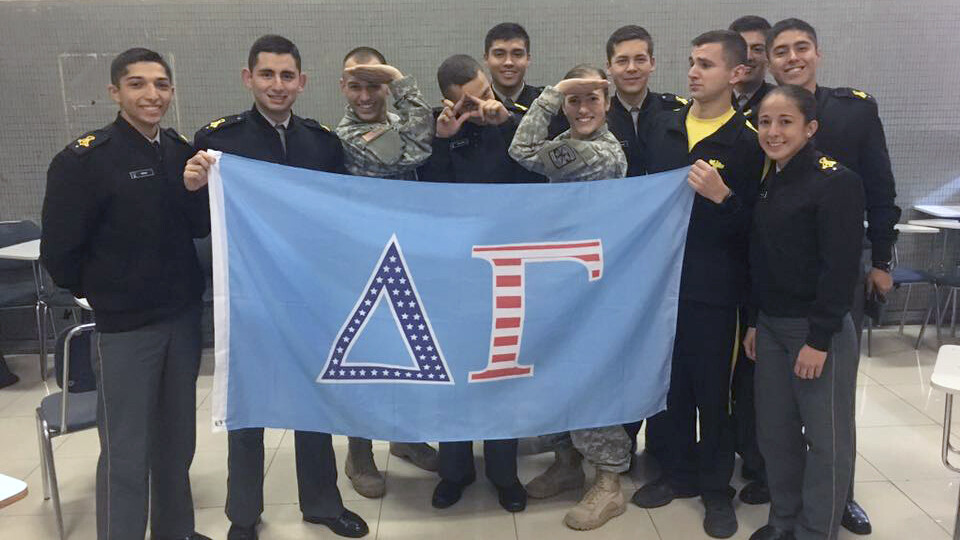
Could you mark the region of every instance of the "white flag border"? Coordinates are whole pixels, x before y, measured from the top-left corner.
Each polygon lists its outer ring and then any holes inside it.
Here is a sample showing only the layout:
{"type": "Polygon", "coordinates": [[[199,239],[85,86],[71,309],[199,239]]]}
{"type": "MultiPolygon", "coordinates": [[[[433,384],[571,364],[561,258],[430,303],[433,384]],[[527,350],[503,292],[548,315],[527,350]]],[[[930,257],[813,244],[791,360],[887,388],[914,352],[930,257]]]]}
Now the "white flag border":
{"type": "Polygon", "coordinates": [[[211,239],[213,259],[214,345],[215,366],[213,388],[213,400],[211,421],[213,432],[226,431],[226,419],[229,373],[230,333],[229,274],[229,266],[223,186],[220,170],[221,151],[206,151],[217,159],[208,172],[208,182],[211,222],[211,239]]]}

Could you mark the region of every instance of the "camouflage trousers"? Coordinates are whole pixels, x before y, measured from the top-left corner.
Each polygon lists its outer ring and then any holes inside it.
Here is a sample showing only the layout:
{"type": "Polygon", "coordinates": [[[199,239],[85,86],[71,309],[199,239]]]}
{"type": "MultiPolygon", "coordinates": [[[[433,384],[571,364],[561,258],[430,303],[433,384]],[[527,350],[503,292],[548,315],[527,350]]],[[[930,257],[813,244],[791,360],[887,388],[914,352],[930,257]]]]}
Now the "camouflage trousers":
{"type": "Polygon", "coordinates": [[[600,470],[621,473],[629,470],[631,446],[629,438],[622,425],[583,429],[573,431],[540,436],[542,449],[556,451],[570,448],[574,448],[593,466],[600,470]]]}

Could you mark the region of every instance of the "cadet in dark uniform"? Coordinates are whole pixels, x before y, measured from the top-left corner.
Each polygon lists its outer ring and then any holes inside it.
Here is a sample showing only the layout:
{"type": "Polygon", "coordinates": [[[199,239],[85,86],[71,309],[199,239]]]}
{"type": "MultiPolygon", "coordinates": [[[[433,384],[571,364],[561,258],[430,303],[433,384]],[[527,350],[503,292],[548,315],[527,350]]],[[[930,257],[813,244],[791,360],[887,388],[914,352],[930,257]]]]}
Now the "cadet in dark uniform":
{"type": "MultiPolygon", "coordinates": [[[[673,94],[652,92],[648,87],[649,77],[655,70],[655,62],[652,37],[646,29],[635,25],[629,25],[616,29],[606,43],[607,70],[616,88],[616,92],[607,114],[608,127],[621,144],[628,161],[628,177],[643,175],[647,173],[644,157],[646,142],[646,132],[652,120],[662,111],[678,110],[687,104],[687,100],[673,94]]],[[[629,425],[628,430],[634,440],[642,422],[629,425]]]]}
{"type": "MultiPolygon", "coordinates": [[[[242,78],[256,100],[254,106],[246,112],[217,119],[195,133],[195,145],[201,149],[218,150],[250,158],[297,167],[330,172],[346,173],[342,144],[329,129],[313,120],[292,115],[292,107],[307,79],[300,69],[300,54],[295,45],[282,36],[268,35],[258,39],[250,49],[247,68],[243,69],[242,78]]],[[[296,461],[300,506],[305,521],[325,525],[340,536],[359,537],[367,535],[368,527],[360,516],[344,508],[336,483],[337,475],[335,457],[330,433],[295,431],[296,461]]],[[[263,428],[249,428],[228,431],[228,489],[226,513],[232,523],[227,540],[257,539],[256,525],[263,510],[263,428]]],[[[205,185],[210,156],[201,152],[189,162],[184,179],[205,185]]]]}
{"type": "MultiPolygon", "coordinates": [[[[894,227],[900,216],[900,208],[895,205],[896,190],[883,128],[875,99],[863,91],[845,87],[829,88],[817,85],[816,73],[820,58],[815,30],[806,22],[796,19],[786,19],[775,24],[768,35],[767,44],[771,72],[779,83],[800,85],[816,95],[819,126],[815,143],[817,148],[861,176],[864,192],[869,248],[864,251],[865,286],[855,288],[851,312],[859,341],[865,293],[887,294],[893,285],[890,269],[896,234],[894,227]]],[[[857,534],[870,534],[872,528],[866,513],[853,499],[853,486],[851,482],[850,497],[843,519],[844,527],[857,534]]]]}
{"type": "MultiPolygon", "coordinates": [[[[417,173],[423,181],[467,183],[507,183],[544,181],[543,177],[527,172],[506,154],[519,120],[494,98],[490,85],[477,61],[466,55],[455,55],[445,60],[438,69],[437,77],[445,107],[438,113],[432,155],[417,173]]],[[[517,439],[484,441],[485,474],[497,489],[500,506],[510,512],[519,512],[526,508],[527,494],[517,476],[517,439]]],[[[464,489],[476,480],[472,441],[439,443],[439,482],[432,495],[432,505],[437,508],[448,508],[460,500],[464,489]]]]}
{"type": "MultiPolygon", "coordinates": [[[[647,168],[644,159],[647,131],[652,121],[660,112],[679,109],[687,103],[685,99],[669,93],[659,94],[648,89],[649,76],[655,71],[655,62],[652,37],[645,28],[634,25],[628,25],[615,30],[606,42],[607,69],[616,91],[607,113],[607,127],[620,143],[628,163],[627,178],[647,174],[647,168]]],[[[645,440],[645,448],[648,470],[656,467],[651,461],[657,454],[657,441],[647,433],[645,440]]],[[[636,439],[643,421],[623,425],[631,441],[631,456],[636,456],[636,439]]]]}
{"type": "Polygon", "coordinates": [[[418,170],[419,179],[427,181],[469,183],[530,183],[547,182],[545,177],[531,172],[517,164],[507,153],[521,117],[504,105],[510,114],[505,117],[497,117],[492,121],[484,120],[476,103],[486,103],[488,109],[494,106],[491,101],[496,102],[488,79],[482,71],[474,71],[474,67],[480,67],[475,60],[465,55],[457,55],[447,59],[438,71],[438,76],[446,106],[436,111],[437,127],[445,130],[434,137],[432,157],[418,170]],[[468,99],[467,94],[474,96],[475,100],[468,99]],[[501,124],[493,123],[502,118],[501,124]]]}
{"type": "MultiPolygon", "coordinates": [[[[741,346],[734,367],[731,388],[731,415],[735,437],[735,448],[743,460],[741,474],[748,482],[739,493],[740,500],[748,504],[764,504],[769,502],[769,492],[766,485],[763,459],[756,439],[756,415],[754,401],[754,363],[746,357],[741,346]]],[[[766,53],[766,33],[771,27],[767,20],[758,16],[749,15],[738,18],[730,25],[729,30],[739,33],[747,43],[748,57],[744,79],[734,87],[732,104],[755,126],[755,117],[762,99],[776,86],[765,81],[768,60],[766,53]]],[[[746,321],[746,311],[741,309],[741,321],[746,321]]],[[[746,332],[746,324],[740,324],[741,333],[746,332]]]]}
{"type": "Polygon", "coordinates": [[[729,30],[739,33],[747,43],[748,51],[748,57],[745,74],[741,82],[735,85],[732,103],[749,121],[753,122],[760,103],[765,96],[775,85],[768,83],[765,79],[768,62],[766,47],[766,34],[771,28],[770,23],[762,17],[751,15],[738,18],[730,25],[729,30]]]}
{"type": "Polygon", "coordinates": [[[749,357],[757,359],[756,376],[757,423],[760,445],[765,457],[771,501],[768,524],[754,533],[750,540],[805,540],[837,538],[853,472],[853,417],[842,413],[851,409],[855,396],[858,356],[854,326],[849,312],[858,278],[864,204],[863,188],[857,174],[815,149],[812,139],[817,129],[816,102],[811,92],[791,84],[772,90],[760,105],[759,142],[777,168],[766,176],[756,208],[750,246],[753,306],[759,317],[751,316],[751,327],[743,343],[749,357]]]}
{"type": "Polygon", "coordinates": [[[174,88],[170,68],[158,53],[137,47],[120,54],[112,61],[110,94],[121,110],[114,123],[83,135],[55,156],[49,168],[42,218],[41,259],[56,284],[90,301],[99,333],[98,390],[98,426],[101,450],[97,468],[97,532],[100,540],[127,540],[145,537],[149,509],[152,539],[206,539],[195,532],[189,470],[194,455],[196,426],[196,385],[201,353],[201,298],[205,283],[192,239],[210,234],[207,190],[186,191],[181,173],[194,148],[172,129],[158,127],[173,97],[174,88]]]}
{"type": "Polygon", "coordinates": [[[689,181],[699,194],[694,201],[687,237],[680,288],[680,299],[667,410],[648,420],[648,431],[664,444],[660,459],[664,475],[638,489],[632,501],[645,509],[662,506],[679,497],[701,496],[706,509],[704,528],[712,537],[727,538],[737,531],[737,523],[728,489],[734,465],[733,437],[727,410],[731,362],[737,336],[737,313],[745,293],[747,274],[747,232],[765,161],[754,130],[731,105],[732,84],[743,75],[747,47],[741,35],[724,29],[706,33],[693,40],[688,79],[693,102],[679,111],[659,115],[650,131],[647,159],[649,173],[665,171],[693,164],[689,181]],[[699,443],[696,438],[698,413],[700,432],[699,443]]]}

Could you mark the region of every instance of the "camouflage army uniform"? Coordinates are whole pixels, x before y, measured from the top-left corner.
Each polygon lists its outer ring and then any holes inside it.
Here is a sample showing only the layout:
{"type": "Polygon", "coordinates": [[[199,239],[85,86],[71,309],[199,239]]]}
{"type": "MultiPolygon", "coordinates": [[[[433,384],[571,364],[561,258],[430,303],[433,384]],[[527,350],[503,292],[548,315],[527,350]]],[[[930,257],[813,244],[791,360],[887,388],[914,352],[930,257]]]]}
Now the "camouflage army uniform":
{"type": "Polygon", "coordinates": [[[424,100],[413,78],[408,76],[388,84],[399,115],[388,111],[386,122],[363,122],[348,105],[336,131],[344,146],[347,170],[352,174],[360,176],[415,180],[417,167],[429,158],[434,130],[434,120],[431,109],[424,100]]]}
{"type": "Polygon", "coordinates": [[[559,112],[563,101],[563,95],[552,87],[548,86],[533,103],[521,121],[509,150],[510,156],[524,167],[533,172],[544,175],[552,182],[590,181],[625,177],[627,170],[627,161],[620,144],[605,124],[586,140],[572,139],[570,130],[565,131],[552,140],[547,140],[551,118],[559,112]]]}
{"type": "MultiPolygon", "coordinates": [[[[590,181],[625,177],[627,170],[627,161],[620,144],[604,125],[587,140],[572,139],[570,130],[565,131],[552,140],[547,139],[549,126],[552,118],[560,109],[564,96],[549,85],[534,102],[524,116],[512,142],[509,153],[516,161],[529,170],[547,176],[551,182],[590,181]]],[[[624,428],[620,425],[606,427],[583,429],[543,437],[544,445],[551,450],[560,450],[574,446],[596,469],[619,473],[629,469],[631,444],[624,428]]]]}

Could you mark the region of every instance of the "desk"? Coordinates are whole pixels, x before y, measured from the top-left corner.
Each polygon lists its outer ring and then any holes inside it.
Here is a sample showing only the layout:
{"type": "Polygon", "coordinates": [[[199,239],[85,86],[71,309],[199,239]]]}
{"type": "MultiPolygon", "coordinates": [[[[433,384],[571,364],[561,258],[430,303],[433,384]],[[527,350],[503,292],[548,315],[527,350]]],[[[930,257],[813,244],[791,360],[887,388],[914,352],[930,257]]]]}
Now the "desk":
{"type": "Polygon", "coordinates": [[[30,261],[37,262],[40,258],[40,240],[38,239],[8,246],[0,249],[0,259],[30,261]]]}
{"type": "Polygon", "coordinates": [[[908,223],[904,224],[899,223],[895,225],[895,230],[905,234],[937,234],[941,231],[938,228],[908,223]]]}
{"type": "Polygon", "coordinates": [[[944,230],[942,250],[940,265],[940,271],[946,271],[945,265],[948,239],[948,232],[951,230],[960,230],[960,221],[953,219],[919,219],[917,220],[909,220],[907,224],[916,226],[931,227],[944,230]]]}
{"type": "Polygon", "coordinates": [[[919,211],[932,216],[940,218],[947,218],[960,219],[960,206],[952,205],[914,205],[913,208],[919,211]]]}
{"type": "Polygon", "coordinates": [[[28,493],[27,484],[20,480],[0,474],[0,509],[8,506],[26,497],[28,493]]]}

